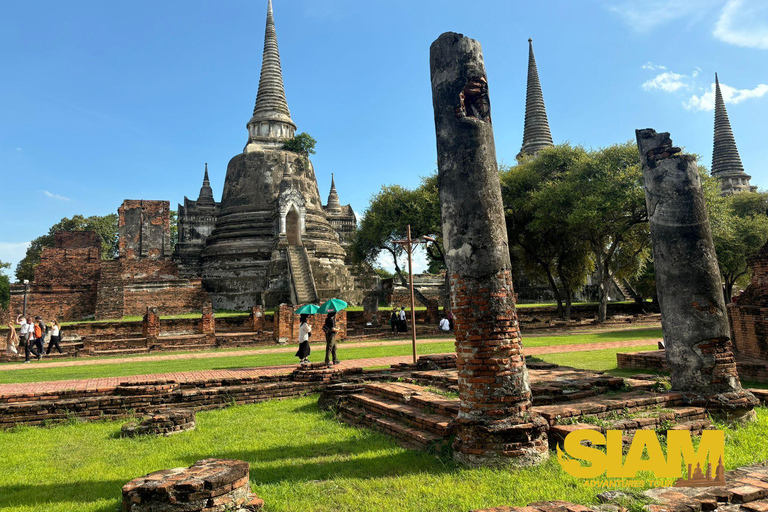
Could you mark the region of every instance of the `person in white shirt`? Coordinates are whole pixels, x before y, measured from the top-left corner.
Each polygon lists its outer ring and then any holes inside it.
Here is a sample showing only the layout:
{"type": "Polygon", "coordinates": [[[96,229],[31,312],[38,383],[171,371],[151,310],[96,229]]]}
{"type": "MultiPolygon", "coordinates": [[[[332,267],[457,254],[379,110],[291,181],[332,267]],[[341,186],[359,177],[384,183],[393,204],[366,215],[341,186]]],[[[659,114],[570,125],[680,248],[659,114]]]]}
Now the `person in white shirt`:
{"type": "Polygon", "coordinates": [[[401,309],[399,313],[399,320],[398,331],[401,332],[406,332],[407,330],[407,324],[405,308],[401,306],[401,309]]]}
{"type": "Polygon", "coordinates": [[[450,325],[449,320],[445,317],[443,317],[439,323],[439,329],[444,332],[446,332],[450,331],[450,325]]]}
{"type": "Polygon", "coordinates": [[[59,353],[63,353],[63,352],[60,346],[61,335],[60,334],[60,327],[57,320],[55,318],[52,323],[50,340],[47,348],[46,355],[49,355],[51,353],[51,349],[55,346],[59,353]]]}
{"type": "Polygon", "coordinates": [[[299,338],[299,347],[297,353],[295,354],[300,360],[300,364],[309,364],[308,357],[310,355],[311,351],[309,340],[312,330],[307,320],[309,315],[303,313],[300,317],[299,338]]]}
{"type": "Polygon", "coordinates": [[[25,351],[25,363],[30,363],[30,353],[34,354],[38,360],[42,357],[40,355],[33,346],[34,340],[34,326],[31,317],[27,320],[20,315],[16,318],[21,327],[20,330],[21,341],[24,345],[25,351]]]}

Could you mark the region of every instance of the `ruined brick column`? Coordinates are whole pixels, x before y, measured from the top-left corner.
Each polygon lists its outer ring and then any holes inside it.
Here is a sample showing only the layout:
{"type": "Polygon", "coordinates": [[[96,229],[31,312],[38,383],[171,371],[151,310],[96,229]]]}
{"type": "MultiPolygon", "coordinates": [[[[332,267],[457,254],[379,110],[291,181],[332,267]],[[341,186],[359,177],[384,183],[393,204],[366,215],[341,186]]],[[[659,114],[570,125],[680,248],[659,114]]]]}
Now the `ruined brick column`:
{"type": "MultiPolygon", "coordinates": [[[[294,335],[294,310],[293,306],[286,304],[281,304],[275,314],[275,321],[276,323],[274,331],[277,342],[281,344],[290,343],[294,339],[298,339],[294,335]]],[[[296,333],[298,333],[298,326],[296,326],[296,333]]]]}
{"type": "Polygon", "coordinates": [[[253,332],[260,332],[264,330],[265,325],[265,321],[263,312],[261,306],[253,306],[249,319],[250,327],[253,332]]]}
{"type": "Polygon", "coordinates": [[[200,333],[206,335],[210,339],[215,341],[215,317],[213,311],[211,300],[208,301],[204,302],[202,308],[202,315],[200,323],[200,333]]]}
{"type": "Polygon", "coordinates": [[[507,238],[491,119],[487,80],[480,43],[456,33],[444,33],[432,45],[430,51],[433,100],[437,138],[439,196],[455,326],[460,405],[454,455],[458,461],[475,465],[534,464],[548,458],[546,422],[531,412],[531,391],[520,338],[513,294],[507,238]]]}
{"type": "Polygon", "coordinates": [[[754,416],[752,409],[757,403],[755,397],[741,387],[734,359],[720,274],[696,161],[692,155],[683,155],[680,148],[674,147],[668,133],[658,133],[651,129],[636,130],[638,146],[643,166],[646,201],[650,223],[657,289],[662,317],[667,362],[670,369],[673,390],[681,392],[692,405],[705,406],[712,414],[732,420],[747,419],[754,416]]]}
{"type": "Polygon", "coordinates": [[[147,307],[146,312],[143,318],[142,331],[144,337],[147,338],[148,343],[151,342],[156,341],[160,333],[160,320],[158,310],[156,307],[147,307]]]}

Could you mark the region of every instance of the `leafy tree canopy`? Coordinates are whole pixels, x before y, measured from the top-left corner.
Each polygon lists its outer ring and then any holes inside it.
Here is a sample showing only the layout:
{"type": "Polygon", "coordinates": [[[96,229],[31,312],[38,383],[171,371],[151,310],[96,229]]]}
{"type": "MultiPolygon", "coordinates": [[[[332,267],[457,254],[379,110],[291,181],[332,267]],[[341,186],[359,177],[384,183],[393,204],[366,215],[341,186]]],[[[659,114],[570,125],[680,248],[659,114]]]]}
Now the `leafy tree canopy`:
{"type": "Polygon", "coordinates": [[[283,146],[284,149],[290,151],[300,154],[307,157],[311,154],[316,154],[315,148],[317,141],[312,136],[305,132],[302,132],[285,142],[283,146]]]}

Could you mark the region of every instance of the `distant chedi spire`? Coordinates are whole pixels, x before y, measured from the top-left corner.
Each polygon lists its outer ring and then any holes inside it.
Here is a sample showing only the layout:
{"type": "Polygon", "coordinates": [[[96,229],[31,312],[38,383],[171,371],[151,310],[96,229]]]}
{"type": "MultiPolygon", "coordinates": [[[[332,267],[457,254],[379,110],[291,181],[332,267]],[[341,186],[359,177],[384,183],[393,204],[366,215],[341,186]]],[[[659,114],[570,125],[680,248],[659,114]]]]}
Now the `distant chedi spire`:
{"type": "Polygon", "coordinates": [[[269,0],[265,33],[261,73],[258,91],[253,114],[247,125],[249,137],[245,152],[281,146],[284,141],[293,137],[296,130],[296,126],[291,118],[285,94],[279,51],[273,13],[272,1],[269,0]]]}
{"type": "Polygon", "coordinates": [[[715,117],[713,151],[711,174],[720,181],[722,194],[726,195],[753,190],[750,184],[751,177],[745,173],[743,166],[736,144],[720,87],[718,76],[715,73],[715,117]]]}
{"type": "Polygon", "coordinates": [[[549,126],[542,92],[532,45],[532,39],[529,39],[529,53],[524,133],[522,147],[517,157],[519,159],[526,155],[535,155],[540,150],[554,145],[549,126]]]}
{"type": "Polygon", "coordinates": [[[203,182],[197,202],[197,206],[207,206],[214,207],[216,203],[214,197],[212,188],[210,184],[208,172],[208,167],[206,162],[205,164],[205,170],[203,182]]]}

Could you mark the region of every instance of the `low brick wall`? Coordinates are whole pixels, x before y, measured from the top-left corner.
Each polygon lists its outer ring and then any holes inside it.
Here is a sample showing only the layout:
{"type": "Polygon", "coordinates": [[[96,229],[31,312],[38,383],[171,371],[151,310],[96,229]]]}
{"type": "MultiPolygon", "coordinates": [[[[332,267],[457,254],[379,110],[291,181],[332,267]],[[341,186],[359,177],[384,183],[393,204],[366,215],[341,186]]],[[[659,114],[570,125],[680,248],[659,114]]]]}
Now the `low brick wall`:
{"type": "MultiPolygon", "coordinates": [[[[666,361],[665,350],[656,350],[656,351],[629,353],[617,353],[617,366],[621,369],[633,369],[649,371],[656,373],[660,372],[669,373],[666,361]]],[[[768,382],[768,360],[764,360],[756,358],[748,357],[737,354],[735,356],[738,375],[739,379],[743,381],[768,382]]]]}

